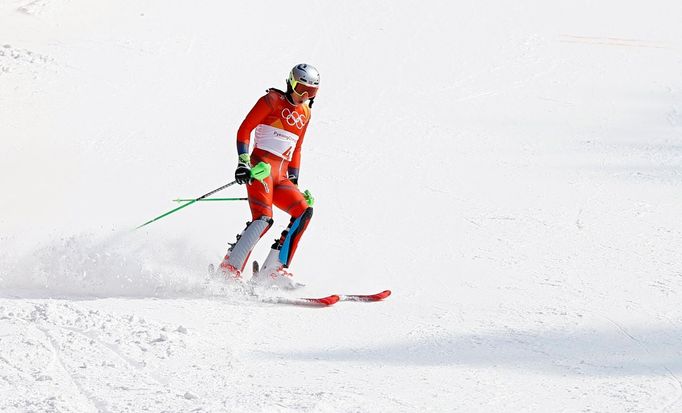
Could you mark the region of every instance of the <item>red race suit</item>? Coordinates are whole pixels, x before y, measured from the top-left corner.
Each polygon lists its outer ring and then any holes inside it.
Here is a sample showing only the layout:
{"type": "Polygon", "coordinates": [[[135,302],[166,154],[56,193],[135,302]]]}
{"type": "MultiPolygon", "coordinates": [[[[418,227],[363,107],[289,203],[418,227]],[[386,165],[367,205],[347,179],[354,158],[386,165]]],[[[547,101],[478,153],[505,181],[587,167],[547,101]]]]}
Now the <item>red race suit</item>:
{"type": "Polygon", "coordinates": [[[249,152],[251,132],[255,130],[254,149],[250,156],[251,164],[255,165],[262,161],[271,164],[271,175],[261,182],[255,180],[247,185],[249,205],[254,220],[264,216],[273,217],[272,204],[296,218],[302,215],[308,207],[304,197],[290,178],[298,179],[302,144],[310,118],[311,110],[307,102],[295,105],[288,101],[284,93],[276,89],[269,89],[266,95],[260,98],[245,118],[237,132],[237,147],[239,155],[249,152]]]}

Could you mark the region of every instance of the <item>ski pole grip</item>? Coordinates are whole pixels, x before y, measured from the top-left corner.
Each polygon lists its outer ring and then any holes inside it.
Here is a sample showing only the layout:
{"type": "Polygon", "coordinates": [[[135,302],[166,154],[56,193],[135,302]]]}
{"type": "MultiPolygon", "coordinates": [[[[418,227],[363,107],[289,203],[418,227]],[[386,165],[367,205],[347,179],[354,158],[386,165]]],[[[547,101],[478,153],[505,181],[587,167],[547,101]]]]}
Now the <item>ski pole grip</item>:
{"type": "Polygon", "coordinates": [[[258,164],[251,168],[251,178],[257,180],[261,182],[271,174],[271,165],[268,163],[262,161],[258,163],[258,164]]]}

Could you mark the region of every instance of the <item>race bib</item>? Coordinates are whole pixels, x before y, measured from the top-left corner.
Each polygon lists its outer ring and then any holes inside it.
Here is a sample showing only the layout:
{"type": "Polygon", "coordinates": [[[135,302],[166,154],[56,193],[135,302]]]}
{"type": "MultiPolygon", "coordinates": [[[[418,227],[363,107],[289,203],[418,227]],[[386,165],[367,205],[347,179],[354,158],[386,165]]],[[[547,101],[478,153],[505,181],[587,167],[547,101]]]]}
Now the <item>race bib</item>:
{"type": "Polygon", "coordinates": [[[255,130],[255,147],[265,150],[282,158],[288,161],[290,161],[299,138],[296,134],[271,126],[263,124],[259,124],[255,130]]]}

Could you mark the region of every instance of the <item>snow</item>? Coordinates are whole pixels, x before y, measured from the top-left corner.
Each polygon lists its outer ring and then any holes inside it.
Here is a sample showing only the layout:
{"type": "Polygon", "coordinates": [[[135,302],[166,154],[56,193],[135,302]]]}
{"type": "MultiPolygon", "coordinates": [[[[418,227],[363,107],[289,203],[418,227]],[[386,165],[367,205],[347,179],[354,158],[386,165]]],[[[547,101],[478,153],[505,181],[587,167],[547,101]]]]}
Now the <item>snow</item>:
{"type": "MultiPolygon", "coordinates": [[[[15,412],[290,412],[458,411],[465,412],[682,412],[682,286],[680,198],[682,161],[682,3],[670,0],[645,2],[590,1],[368,2],[314,2],[294,7],[281,2],[204,2],[45,0],[0,0],[0,317],[0,411],[15,412]],[[306,61],[321,69],[322,83],[303,152],[301,186],[316,195],[315,213],[291,268],[307,287],[294,296],[394,292],[384,303],[341,303],[322,309],[260,303],[244,298],[219,281],[206,280],[206,265],[218,261],[250,215],[244,202],[196,204],[137,231],[132,228],[176,206],[171,199],[198,196],[231,181],[236,161],[234,135],[245,114],[268,87],[282,87],[290,66],[306,61]]],[[[289,219],[278,211],[274,225],[252,256],[260,261],[289,219]]],[[[243,197],[243,188],[231,188],[217,195],[243,197]]]]}

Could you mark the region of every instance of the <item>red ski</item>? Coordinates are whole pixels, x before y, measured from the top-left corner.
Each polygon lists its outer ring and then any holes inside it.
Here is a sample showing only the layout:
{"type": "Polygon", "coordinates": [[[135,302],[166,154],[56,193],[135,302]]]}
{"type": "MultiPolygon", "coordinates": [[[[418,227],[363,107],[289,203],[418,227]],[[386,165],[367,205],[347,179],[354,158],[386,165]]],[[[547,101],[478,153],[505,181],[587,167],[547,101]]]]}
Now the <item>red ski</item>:
{"type": "MultiPolygon", "coordinates": [[[[277,296],[278,297],[257,296],[258,300],[262,302],[277,304],[284,304],[304,306],[323,307],[328,307],[340,301],[373,302],[382,300],[391,295],[391,290],[386,290],[376,294],[364,295],[337,295],[335,294],[320,298],[296,298],[277,296]]],[[[259,264],[255,260],[252,264],[253,275],[257,274],[259,270],[259,264]]]]}
{"type": "Polygon", "coordinates": [[[340,299],[339,295],[330,295],[330,296],[319,298],[302,298],[280,297],[275,297],[259,296],[258,300],[262,302],[277,304],[286,304],[304,306],[323,307],[327,307],[337,303],[340,299]]]}
{"type": "Polygon", "coordinates": [[[339,301],[346,301],[367,302],[371,302],[380,301],[386,298],[391,295],[391,290],[386,290],[376,294],[364,295],[339,295],[339,301]]]}

